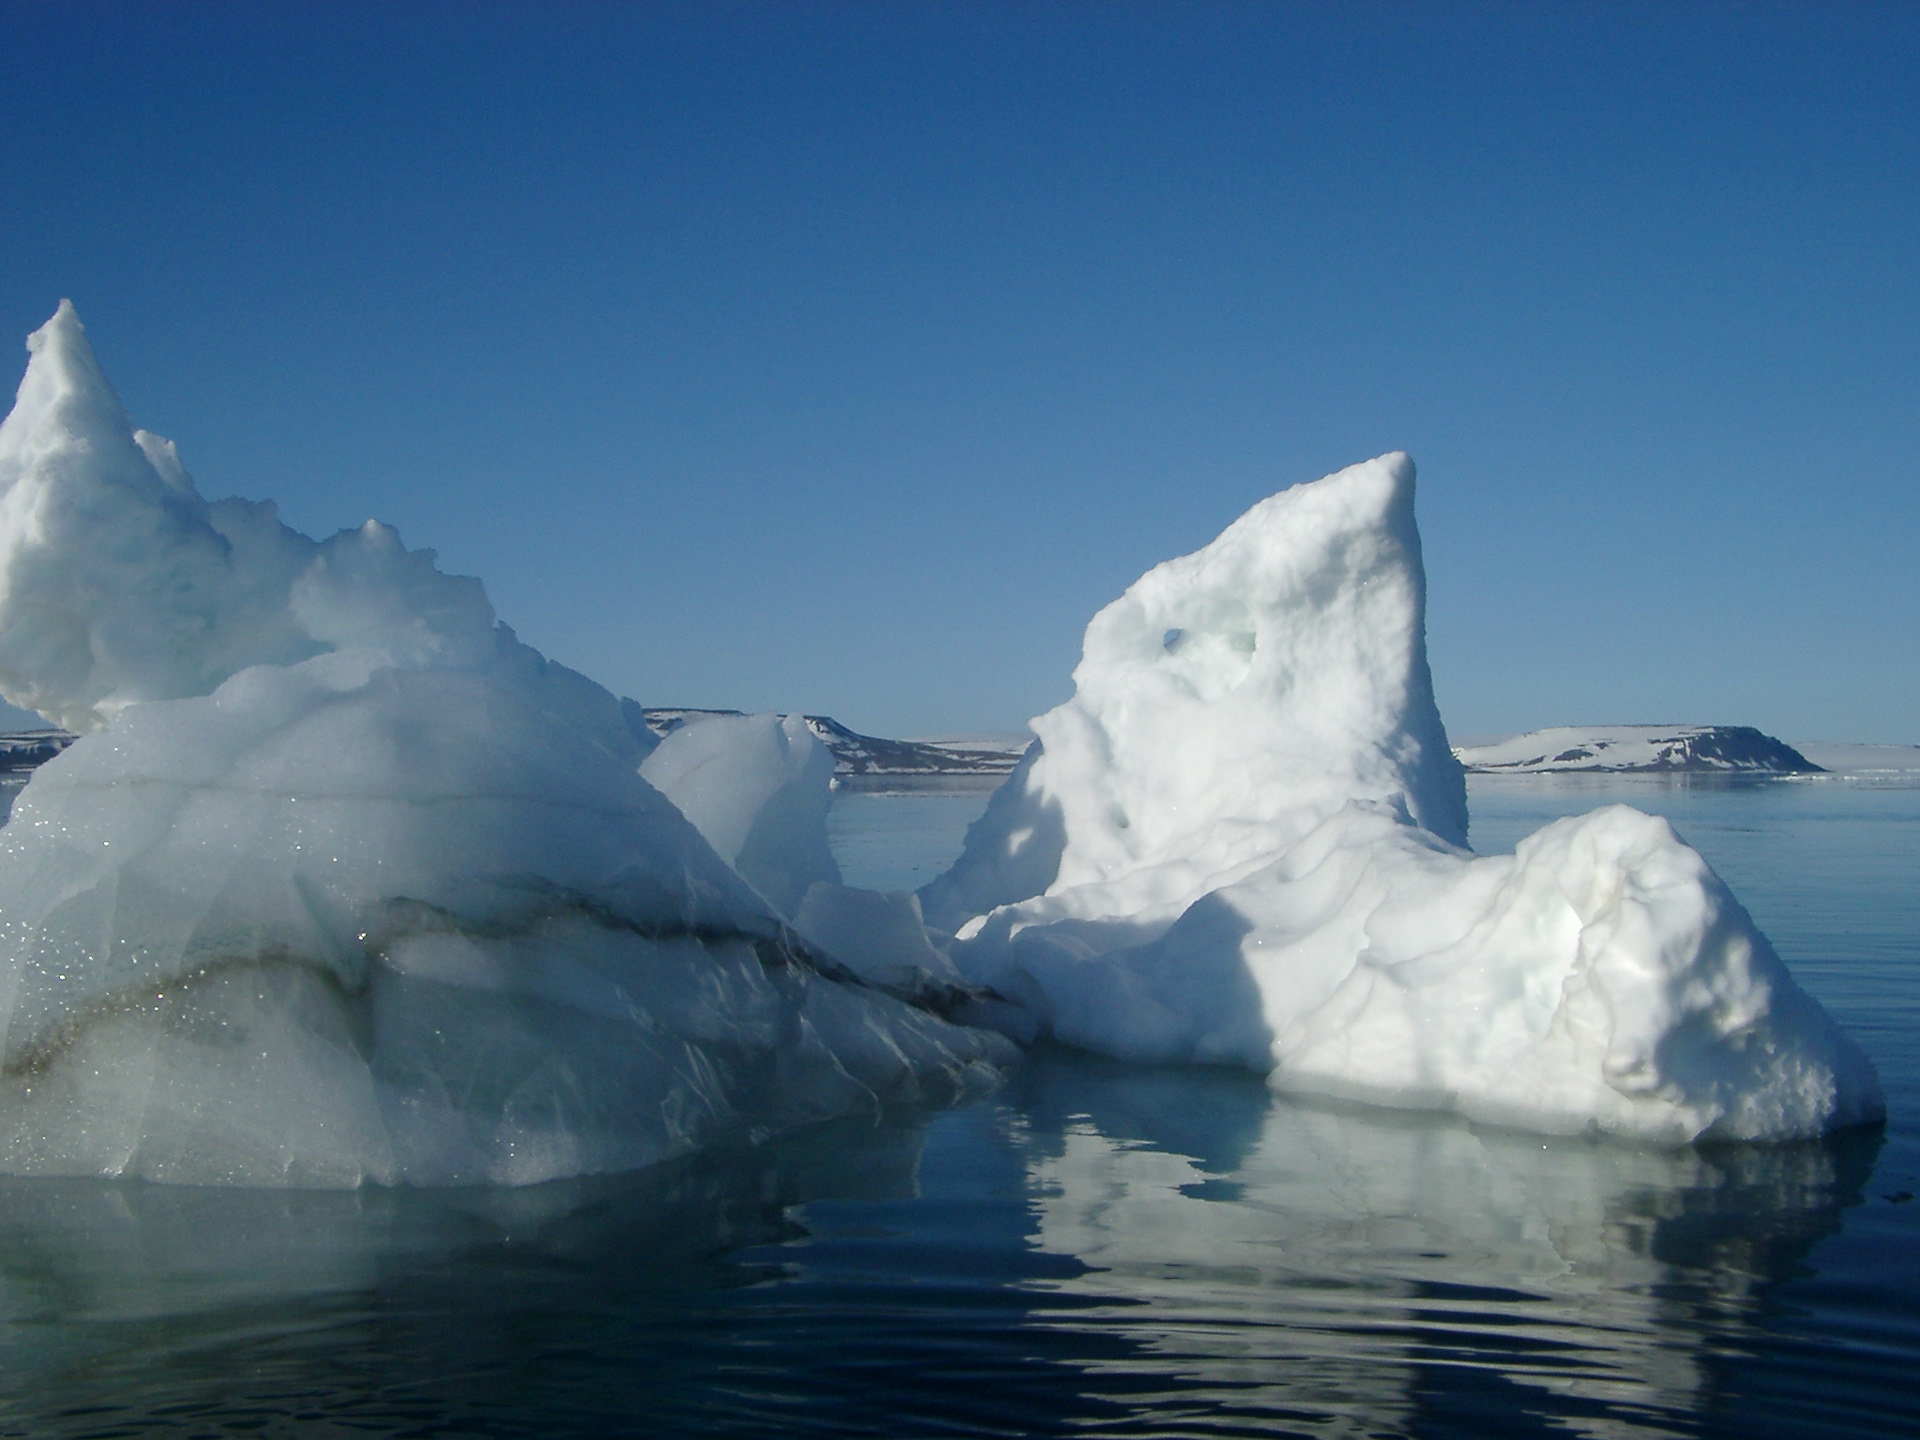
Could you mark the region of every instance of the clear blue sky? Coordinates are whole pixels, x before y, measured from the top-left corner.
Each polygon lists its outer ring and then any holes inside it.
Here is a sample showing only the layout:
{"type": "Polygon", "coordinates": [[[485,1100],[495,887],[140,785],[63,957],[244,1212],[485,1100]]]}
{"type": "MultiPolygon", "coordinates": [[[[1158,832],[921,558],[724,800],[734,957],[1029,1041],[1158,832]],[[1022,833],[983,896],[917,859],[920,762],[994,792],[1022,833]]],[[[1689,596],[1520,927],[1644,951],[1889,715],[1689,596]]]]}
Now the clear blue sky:
{"type": "Polygon", "coordinates": [[[0,4],[0,336],[12,347],[69,295],[137,421],[177,440],[204,493],[277,498],[288,521],[318,535],[376,515],[487,585],[499,613],[533,644],[645,703],[821,710],[877,734],[1009,728],[1065,697],[1085,620],[1148,565],[1201,544],[1261,495],[1395,447],[1418,458],[1438,698],[1456,735],[1582,722],[1746,721],[1794,739],[1920,740],[1920,4],[860,5],[0,4]]]}

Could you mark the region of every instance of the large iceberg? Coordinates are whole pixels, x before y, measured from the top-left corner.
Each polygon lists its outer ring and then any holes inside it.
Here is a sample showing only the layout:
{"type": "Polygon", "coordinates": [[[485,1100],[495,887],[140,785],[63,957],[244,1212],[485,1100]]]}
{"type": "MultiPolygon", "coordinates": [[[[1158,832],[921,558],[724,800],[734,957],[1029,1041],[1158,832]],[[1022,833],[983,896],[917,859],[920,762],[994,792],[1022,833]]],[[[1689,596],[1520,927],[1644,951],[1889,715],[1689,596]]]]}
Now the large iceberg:
{"type": "Polygon", "coordinates": [[[694,813],[743,842],[725,857],[638,770],[655,746],[637,708],[522,644],[495,619],[479,581],[448,576],[376,522],[317,542],[282,526],[270,504],[202,500],[170,443],[132,429],[69,304],[29,340],[32,357],[14,409],[0,428],[0,695],[86,734],[28,783],[0,837],[0,1170],[251,1184],[521,1182],[640,1166],[727,1134],[756,1134],[988,1079],[1008,1048],[997,1036],[956,1026],[860,980],[790,928],[780,909],[733,865],[788,893],[833,875],[791,838],[806,817],[759,816],[807,788],[745,779],[694,813]]]}
{"type": "Polygon", "coordinates": [[[1394,453],[1268,498],[1199,552],[1156,567],[1090,622],[1072,700],[1032,722],[1040,740],[972,829],[957,865],[921,892],[928,920],[955,934],[949,951],[960,972],[1027,1010],[1061,1041],[1134,1060],[1232,1063],[1267,1074],[1280,1089],[1456,1113],[1550,1133],[1597,1131],[1656,1142],[1804,1137],[1885,1114],[1872,1064],[1794,980],[1726,886],[1666,822],[1619,806],[1551,824],[1504,857],[1470,853],[1463,777],[1434,703],[1424,644],[1424,577],[1413,513],[1414,465],[1394,453]]]}

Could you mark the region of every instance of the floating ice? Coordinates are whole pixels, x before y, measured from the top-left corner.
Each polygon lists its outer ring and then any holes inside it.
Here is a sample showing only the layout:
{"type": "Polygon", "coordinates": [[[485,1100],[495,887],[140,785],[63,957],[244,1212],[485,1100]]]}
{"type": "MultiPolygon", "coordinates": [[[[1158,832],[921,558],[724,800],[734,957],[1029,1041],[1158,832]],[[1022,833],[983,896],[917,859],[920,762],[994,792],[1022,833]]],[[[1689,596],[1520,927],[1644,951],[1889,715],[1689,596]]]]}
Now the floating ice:
{"type": "Polygon", "coordinates": [[[1424,648],[1424,589],[1409,459],[1396,453],[1268,498],[1201,551],[1155,568],[1091,621],[1073,700],[1033,722],[1042,743],[996,796],[953,870],[922,892],[930,920],[958,932],[950,951],[961,972],[1026,1008],[1061,1040],[1131,1059],[1239,1064],[1269,1075],[1275,1087],[1423,1108],[1544,1131],[1596,1131],[1665,1142],[1802,1136],[1879,1118],[1885,1111],[1871,1063],[1793,979],[1726,887],[1665,822],[1619,806],[1548,826],[1505,857],[1468,853],[1464,784],[1434,704],[1424,648]]]}
{"type": "Polygon", "coordinates": [[[0,694],[88,734],[33,775],[0,836],[0,1170],[264,1185],[529,1181],[640,1166],[728,1133],[765,1131],[873,1106],[883,1096],[964,1087],[987,1076],[1004,1043],[948,1024],[864,985],[798,936],[636,769],[653,745],[637,708],[521,644],[495,620],[479,581],[447,576],[376,523],[317,543],[280,525],[270,505],[202,501],[169,443],[133,431],[65,304],[38,334],[17,405],[0,428],[0,694]]]}
{"type": "Polygon", "coordinates": [[[0,1170],[254,1184],[517,1182],[639,1166],[729,1133],[756,1133],[986,1078],[1005,1043],[934,1017],[925,1003],[1132,1058],[1239,1063],[1296,1088],[1552,1130],[1596,1130],[1659,1140],[1803,1136],[1884,1113],[1872,1067],[1791,977],[1716,876],[1662,822],[1619,808],[1550,826],[1503,858],[1468,853],[1464,785],[1431,696],[1411,462],[1393,455],[1266,500],[1204,550],[1155,569],[1092,622],[1073,700],[1034,723],[1041,737],[923,902],[947,949],[932,941],[914,899],[839,886],[822,827],[829,764],[812,738],[768,716],[692,728],[655,749],[639,708],[517,642],[473,580],[447,576],[377,523],[316,542],[281,525],[270,504],[202,500],[170,443],[131,428],[66,305],[38,334],[16,407],[0,427],[0,693],[86,735],[29,782],[0,838],[0,1170]]]}

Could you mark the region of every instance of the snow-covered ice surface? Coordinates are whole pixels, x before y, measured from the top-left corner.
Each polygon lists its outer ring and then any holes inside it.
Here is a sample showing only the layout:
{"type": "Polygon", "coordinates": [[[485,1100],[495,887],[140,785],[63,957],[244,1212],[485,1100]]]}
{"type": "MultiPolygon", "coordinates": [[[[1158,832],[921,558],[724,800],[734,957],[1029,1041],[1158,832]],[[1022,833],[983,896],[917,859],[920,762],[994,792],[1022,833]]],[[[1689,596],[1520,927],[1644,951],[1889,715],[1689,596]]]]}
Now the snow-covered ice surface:
{"type": "Polygon", "coordinates": [[[1505,857],[1469,853],[1463,779],[1434,705],[1424,646],[1424,578],[1413,514],[1414,466],[1397,453],[1268,498],[1198,553],[1156,567],[1090,623],[1073,699],[1032,723],[1042,743],[994,798],[952,871],[922,890],[929,920],[957,933],[950,951],[960,971],[1025,1008],[1062,1041],[1129,1059],[1238,1064],[1269,1075],[1276,1088],[1452,1112],[1548,1133],[1593,1131],[1658,1142],[1801,1137],[1883,1116],[1879,1083],[1863,1053],[1799,987],[1726,887],[1664,821],[1618,805],[1547,826],[1505,857]]]}
{"type": "Polygon", "coordinates": [[[795,860],[817,766],[760,726],[747,738],[771,755],[768,771],[702,790],[693,764],[674,772],[698,821],[690,821],[637,771],[655,744],[636,707],[519,643],[495,618],[479,581],[448,576],[376,522],[317,542],[281,526],[270,504],[202,500],[170,443],[132,429],[67,305],[37,334],[15,408],[0,427],[0,693],[83,735],[31,777],[0,837],[0,1171],[249,1184],[520,1182],[640,1166],[725,1135],[762,1132],[872,1107],[891,1095],[948,1094],[988,1080],[1007,1046],[867,987],[798,936],[729,858],[777,892],[777,860],[790,890],[834,872],[795,860]],[[695,824],[738,846],[723,860],[695,824]]]}

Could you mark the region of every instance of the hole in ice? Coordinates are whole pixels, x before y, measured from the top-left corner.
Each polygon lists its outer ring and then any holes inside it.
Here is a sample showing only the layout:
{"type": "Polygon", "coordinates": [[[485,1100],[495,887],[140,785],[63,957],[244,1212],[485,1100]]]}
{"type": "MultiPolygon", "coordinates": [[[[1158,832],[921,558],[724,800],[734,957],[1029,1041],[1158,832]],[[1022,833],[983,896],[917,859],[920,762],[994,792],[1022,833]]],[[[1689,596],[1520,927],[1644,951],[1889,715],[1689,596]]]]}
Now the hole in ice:
{"type": "MultiPolygon", "coordinates": [[[[1257,646],[1257,624],[1246,606],[1231,596],[1215,595],[1185,607],[1190,613],[1181,615],[1182,625],[1165,625],[1158,635],[1159,646],[1143,655],[1151,655],[1150,663],[1201,701],[1217,700],[1237,688],[1250,671],[1257,646]]],[[[1155,631],[1143,626],[1142,642],[1151,646],[1155,631]]]]}

